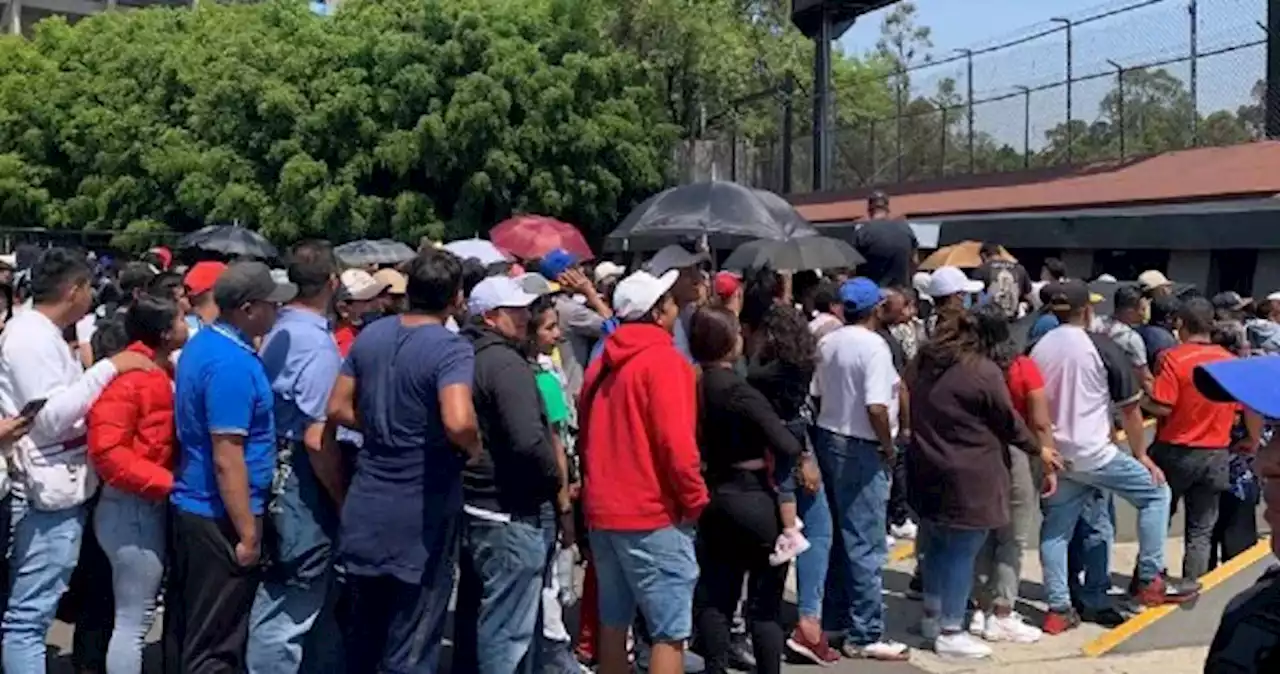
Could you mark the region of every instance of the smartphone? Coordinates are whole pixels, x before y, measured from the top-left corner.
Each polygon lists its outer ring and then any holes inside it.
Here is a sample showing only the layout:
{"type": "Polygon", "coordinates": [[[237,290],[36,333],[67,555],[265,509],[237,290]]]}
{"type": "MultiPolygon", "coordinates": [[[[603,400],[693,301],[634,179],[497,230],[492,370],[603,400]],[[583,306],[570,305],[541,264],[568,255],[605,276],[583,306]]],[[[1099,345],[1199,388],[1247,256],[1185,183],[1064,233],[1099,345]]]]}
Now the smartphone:
{"type": "Polygon", "coordinates": [[[47,399],[36,399],[28,402],[21,411],[19,416],[24,419],[31,420],[37,415],[47,402],[47,399]]]}

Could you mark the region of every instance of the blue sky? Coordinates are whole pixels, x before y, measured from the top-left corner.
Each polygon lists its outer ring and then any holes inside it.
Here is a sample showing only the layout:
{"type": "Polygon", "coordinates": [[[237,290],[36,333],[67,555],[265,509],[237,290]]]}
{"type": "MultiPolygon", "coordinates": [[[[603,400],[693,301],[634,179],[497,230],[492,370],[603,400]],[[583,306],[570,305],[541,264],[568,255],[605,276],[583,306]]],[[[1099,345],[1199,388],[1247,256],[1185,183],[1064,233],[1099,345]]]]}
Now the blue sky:
{"type": "MultiPolygon", "coordinates": [[[[1054,27],[1050,17],[1080,19],[1142,2],[1137,0],[916,0],[918,23],[932,28],[933,60],[945,59],[960,48],[978,49],[1054,27]]],[[[1076,27],[1074,37],[1075,75],[1112,72],[1111,60],[1128,68],[1188,56],[1191,44],[1188,0],[1151,0],[1146,6],[1076,27]]],[[[975,57],[974,70],[975,99],[981,100],[1016,91],[1016,87],[1045,85],[1065,79],[1065,40],[1059,32],[1013,48],[975,57]]],[[[1203,115],[1223,108],[1232,110],[1250,100],[1250,88],[1265,72],[1262,46],[1202,57],[1199,63],[1198,107],[1203,115]]],[[[1202,54],[1263,38],[1256,21],[1265,21],[1265,0],[1198,0],[1199,49],[1202,54]]],[[[1020,97],[979,105],[975,113],[976,127],[1006,141],[1021,144],[1024,102],[1020,97]]],[[[1062,87],[1032,94],[1032,142],[1065,119],[1065,91],[1062,87]]],[[[875,48],[882,18],[892,7],[862,17],[839,41],[845,53],[862,54],[875,48]]],[[[1073,117],[1090,122],[1099,118],[1098,104],[1115,81],[1107,77],[1074,85],[1073,117]]],[[[913,72],[912,87],[914,95],[932,95],[941,79],[953,78],[964,95],[966,70],[963,60],[913,72]]],[[[1164,66],[1171,73],[1188,82],[1191,68],[1185,61],[1164,66]]]]}

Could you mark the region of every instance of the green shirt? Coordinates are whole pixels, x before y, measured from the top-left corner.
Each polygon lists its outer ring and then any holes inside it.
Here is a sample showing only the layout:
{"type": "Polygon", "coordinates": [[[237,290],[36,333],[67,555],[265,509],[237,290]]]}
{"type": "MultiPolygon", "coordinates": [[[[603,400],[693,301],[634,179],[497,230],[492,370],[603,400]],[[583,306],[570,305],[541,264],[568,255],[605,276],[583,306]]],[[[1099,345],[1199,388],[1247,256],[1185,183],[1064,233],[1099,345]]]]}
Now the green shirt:
{"type": "Polygon", "coordinates": [[[541,371],[536,374],[536,381],[544,406],[549,423],[554,426],[565,424],[569,421],[569,412],[562,387],[558,377],[553,371],[541,371]]]}

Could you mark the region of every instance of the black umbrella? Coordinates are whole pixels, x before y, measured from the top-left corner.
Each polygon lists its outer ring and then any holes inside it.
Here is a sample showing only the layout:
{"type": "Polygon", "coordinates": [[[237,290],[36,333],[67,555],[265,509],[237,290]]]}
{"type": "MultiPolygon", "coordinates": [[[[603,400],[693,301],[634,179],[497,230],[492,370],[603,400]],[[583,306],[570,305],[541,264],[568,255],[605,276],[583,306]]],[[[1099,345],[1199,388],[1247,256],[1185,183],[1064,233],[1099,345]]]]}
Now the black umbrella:
{"type": "Polygon", "coordinates": [[[349,266],[360,266],[390,264],[396,264],[410,260],[416,256],[416,252],[404,243],[387,239],[379,240],[359,240],[340,245],[334,248],[335,255],[345,264],[349,266]]]}
{"type": "Polygon", "coordinates": [[[817,235],[817,231],[785,200],[772,193],[725,181],[714,181],[671,188],[648,199],[630,213],[606,239],[606,250],[627,250],[656,249],[669,244],[705,239],[709,248],[716,249],[734,248],[745,242],[758,239],[779,240],[817,235]]]}
{"type": "Polygon", "coordinates": [[[179,241],[179,248],[192,248],[219,253],[230,256],[241,256],[262,259],[274,258],[278,256],[278,250],[259,233],[245,228],[237,224],[231,225],[209,225],[185,236],[179,241]]]}
{"type": "Polygon", "coordinates": [[[843,268],[854,268],[866,259],[849,244],[842,240],[819,236],[810,236],[783,241],[761,240],[746,243],[736,248],[724,263],[723,268],[744,270],[768,267],[777,270],[798,271],[843,268]]]}

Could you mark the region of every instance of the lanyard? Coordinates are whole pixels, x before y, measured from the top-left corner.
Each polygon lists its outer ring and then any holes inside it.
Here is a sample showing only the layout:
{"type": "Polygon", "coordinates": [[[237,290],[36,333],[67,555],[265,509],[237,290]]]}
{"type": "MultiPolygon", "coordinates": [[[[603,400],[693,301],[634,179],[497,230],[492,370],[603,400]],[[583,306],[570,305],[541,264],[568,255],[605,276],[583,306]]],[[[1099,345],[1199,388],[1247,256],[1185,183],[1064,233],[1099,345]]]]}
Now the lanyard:
{"type": "Polygon", "coordinates": [[[220,334],[242,348],[256,356],[257,352],[243,339],[238,331],[228,327],[221,322],[208,326],[209,329],[220,334]]]}

